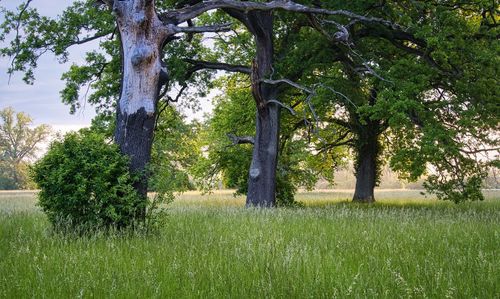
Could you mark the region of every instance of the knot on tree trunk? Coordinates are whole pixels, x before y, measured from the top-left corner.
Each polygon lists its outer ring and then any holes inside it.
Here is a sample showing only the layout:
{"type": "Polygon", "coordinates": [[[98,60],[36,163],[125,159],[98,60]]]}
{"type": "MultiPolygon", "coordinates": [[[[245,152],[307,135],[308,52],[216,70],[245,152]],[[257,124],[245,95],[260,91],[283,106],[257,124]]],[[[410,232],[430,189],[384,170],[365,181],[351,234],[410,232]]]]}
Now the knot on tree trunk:
{"type": "Polygon", "coordinates": [[[250,178],[256,180],[260,175],[260,169],[258,168],[251,168],[249,172],[250,178]]]}
{"type": "Polygon", "coordinates": [[[134,50],[131,57],[131,62],[134,67],[139,67],[144,64],[152,61],[154,55],[154,51],[153,50],[150,46],[144,45],[138,45],[134,50]]]}
{"type": "Polygon", "coordinates": [[[146,23],[147,20],[146,15],[144,11],[142,11],[134,13],[133,18],[133,22],[138,25],[141,26],[146,23]]]}

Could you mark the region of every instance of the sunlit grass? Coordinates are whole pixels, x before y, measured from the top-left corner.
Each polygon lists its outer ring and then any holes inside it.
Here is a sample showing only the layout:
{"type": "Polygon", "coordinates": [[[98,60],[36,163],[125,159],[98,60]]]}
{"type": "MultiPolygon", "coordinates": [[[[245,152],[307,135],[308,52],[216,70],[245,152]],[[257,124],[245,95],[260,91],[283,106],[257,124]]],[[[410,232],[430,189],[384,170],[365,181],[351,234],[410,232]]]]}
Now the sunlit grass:
{"type": "Polygon", "coordinates": [[[39,297],[56,298],[64,297],[165,298],[264,298],[268,297],[315,298],[337,297],[388,298],[412,297],[423,298],[500,298],[500,199],[490,199],[483,202],[458,205],[417,196],[405,198],[405,193],[393,191],[377,195],[377,204],[368,206],[348,203],[349,193],[316,192],[299,194],[298,199],[306,204],[304,208],[264,210],[242,208],[245,198],[232,196],[231,192],[220,192],[204,197],[194,193],[186,193],[169,206],[165,221],[155,234],[97,235],[73,238],[52,233],[44,216],[35,208],[32,194],[0,194],[0,297],[9,298],[39,297]]]}

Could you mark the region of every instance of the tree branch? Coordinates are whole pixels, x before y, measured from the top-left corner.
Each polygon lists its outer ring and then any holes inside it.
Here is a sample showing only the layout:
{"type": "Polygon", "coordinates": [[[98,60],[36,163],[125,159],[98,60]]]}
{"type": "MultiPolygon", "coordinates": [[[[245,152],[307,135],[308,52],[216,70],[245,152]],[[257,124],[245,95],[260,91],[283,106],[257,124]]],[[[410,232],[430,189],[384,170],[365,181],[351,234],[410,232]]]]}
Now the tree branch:
{"type": "Polygon", "coordinates": [[[277,100],[267,100],[265,104],[274,103],[280,106],[285,109],[286,109],[294,116],[298,115],[297,114],[294,109],[277,100]]]}
{"type": "Polygon", "coordinates": [[[230,72],[237,72],[246,74],[250,75],[251,71],[250,67],[245,66],[241,65],[235,65],[224,63],[217,62],[213,62],[198,60],[188,59],[184,59],[184,61],[193,65],[193,67],[188,72],[193,73],[199,70],[203,69],[222,70],[230,72]]]}
{"type": "Polygon", "coordinates": [[[380,18],[362,16],[345,10],[331,10],[319,8],[313,8],[293,2],[289,0],[276,0],[265,3],[251,2],[245,2],[233,0],[212,0],[210,1],[204,1],[191,6],[167,12],[160,15],[161,20],[167,23],[174,24],[178,24],[194,18],[207,11],[220,8],[225,8],[248,11],[255,10],[259,10],[266,11],[278,9],[301,13],[309,13],[342,16],[358,20],[365,23],[375,23],[384,25],[394,29],[401,29],[401,26],[380,18]]]}
{"type": "Polygon", "coordinates": [[[347,130],[351,130],[352,129],[352,125],[348,122],[337,118],[330,118],[325,121],[329,122],[334,123],[347,129],[347,130]]]}
{"type": "Polygon", "coordinates": [[[237,136],[233,133],[226,133],[227,137],[231,140],[234,145],[243,144],[255,144],[255,138],[252,136],[237,136]]]}
{"type": "Polygon", "coordinates": [[[356,108],[358,108],[358,106],[351,100],[347,96],[342,93],[337,91],[330,87],[322,83],[321,83],[318,85],[326,89],[335,94],[340,96],[345,99],[345,100],[356,108]]]}
{"type": "MultiPolygon", "coordinates": [[[[22,8],[20,12],[19,13],[16,26],[16,32],[15,36],[14,41],[16,45],[16,49],[12,59],[10,68],[12,69],[15,61],[20,52],[20,37],[19,30],[21,23],[22,17],[24,13],[28,8],[32,0],[28,0],[22,8]]],[[[10,83],[12,73],[9,73],[9,76],[8,83],[10,83]]]]}
{"type": "Polygon", "coordinates": [[[187,27],[171,26],[170,29],[171,29],[173,33],[195,33],[216,32],[222,32],[229,31],[231,30],[230,25],[231,27],[231,23],[225,23],[223,24],[212,25],[206,26],[199,26],[187,27]]]}
{"type": "Polygon", "coordinates": [[[431,56],[433,49],[428,46],[427,42],[423,39],[415,37],[413,34],[403,30],[381,30],[368,26],[355,32],[355,38],[372,37],[379,37],[385,39],[398,48],[408,53],[422,57],[428,64],[442,72],[449,75],[456,75],[458,74],[457,70],[447,70],[437,63],[431,56]],[[411,42],[415,47],[408,46],[403,42],[411,42]]]}
{"type": "Polygon", "coordinates": [[[79,45],[95,40],[106,36],[110,34],[114,34],[115,30],[116,32],[116,26],[114,30],[110,32],[106,32],[98,33],[96,35],[84,38],[85,39],[79,39],[77,36],[77,40],[74,41],[70,43],[67,47],[68,48],[73,45],[79,45]]]}
{"type": "Polygon", "coordinates": [[[281,79],[275,80],[265,79],[261,79],[260,82],[267,83],[267,84],[276,85],[284,83],[301,90],[304,91],[309,94],[316,94],[315,91],[303,86],[288,79],[281,79]]]}

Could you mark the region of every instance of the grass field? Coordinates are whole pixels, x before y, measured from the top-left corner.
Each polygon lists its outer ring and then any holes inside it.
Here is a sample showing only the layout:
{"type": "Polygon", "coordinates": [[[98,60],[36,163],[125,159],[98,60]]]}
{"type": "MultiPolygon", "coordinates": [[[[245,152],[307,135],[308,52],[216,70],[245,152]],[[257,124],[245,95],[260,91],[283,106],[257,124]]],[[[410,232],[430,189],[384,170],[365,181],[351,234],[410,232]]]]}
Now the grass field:
{"type": "Polygon", "coordinates": [[[82,297],[143,298],[284,298],[500,298],[500,195],[490,192],[487,201],[457,205],[424,198],[415,191],[379,191],[376,195],[379,203],[368,206],[347,203],[350,192],[316,192],[299,194],[298,199],[306,204],[304,208],[260,210],[242,208],[244,201],[241,197],[234,198],[229,192],[222,192],[203,197],[194,193],[183,194],[170,207],[157,234],[96,235],[79,238],[67,237],[52,233],[44,216],[35,206],[34,193],[18,192],[0,193],[0,298],[59,298],[82,297]]]}

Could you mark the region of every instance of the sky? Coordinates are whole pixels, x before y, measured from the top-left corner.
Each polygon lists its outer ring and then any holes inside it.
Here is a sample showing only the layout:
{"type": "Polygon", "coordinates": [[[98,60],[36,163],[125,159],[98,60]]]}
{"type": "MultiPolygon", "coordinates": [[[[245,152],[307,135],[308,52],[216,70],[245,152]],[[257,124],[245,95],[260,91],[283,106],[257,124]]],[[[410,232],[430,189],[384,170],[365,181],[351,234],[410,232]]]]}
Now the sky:
{"type": "MultiPolygon", "coordinates": [[[[43,55],[39,61],[38,66],[35,72],[35,81],[34,85],[28,85],[22,81],[22,73],[16,73],[11,77],[6,73],[10,63],[10,58],[0,58],[0,110],[9,107],[13,107],[16,112],[22,111],[30,115],[33,119],[35,125],[42,124],[49,124],[57,131],[65,131],[78,129],[89,125],[91,120],[95,114],[94,108],[87,104],[73,115],[69,114],[69,107],[61,103],[59,92],[64,88],[64,83],[60,80],[61,76],[69,67],[73,63],[78,63],[82,61],[86,51],[92,49],[92,46],[74,47],[70,49],[70,53],[69,62],[65,64],[60,64],[52,54],[43,55]]],[[[73,2],[69,0],[58,0],[58,5],[54,5],[54,0],[33,0],[31,5],[39,10],[40,14],[50,16],[55,16],[60,13],[63,8],[73,2]]],[[[0,5],[9,9],[13,9],[21,4],[22,0],[0,0],[0,5]]],[[[3,41],[1,46],[5,45],[6,41],[3,41]]],[[[3,21],[3,16],[0,17],[3,21]]]]}
{"type": "MultiPolygon", "coordinates": [[[[80,100],[83,107],[71,116],[69,107],[61,102],[59,92],[64,88],[64,82],[60,79],[62,74],[74,63],[78,64],[84,61],[85,53],[97,47],[97,43],[89,45],[83,45],[71,47],[68,62],[61,65],[52,54],[45,54],[39,59],[37,68],[35,72],[35,81],[33,85],[28,85],[22,81],[22,74],[18,73],[9,78],[7,71],[10,64],[10,59],[0,57],[0,109],[11,107],[18,112],[22,111],[30,115],[33,119],[35,125],[48,124],[52,126],[54,130],[64,132],[81,128],[90,125],[91,120],[95,115],[94,107],[84,101],[83,96],[80,100]]],[[[71,4],[73,0],[58,0],[55,6],[56,0],[32,0],[31,7],[38,8],[39,14],[54,17],[61,13],[64,8],[71,4]]],[[[211,110],[211,99],[201,99],[202,111],[195,113],[191,111],[184,111],[190,119],[196,118],[200,119],[203,114],[211,110]]],[[[0,0],[0,5],[11,10],[22,4],[23,0],[0,0]]],[[[5,46],[6,41],[0,43],[0,47],[5,46]]],[[[0,21],[4,20],[0,12],[0,21]]]]}

